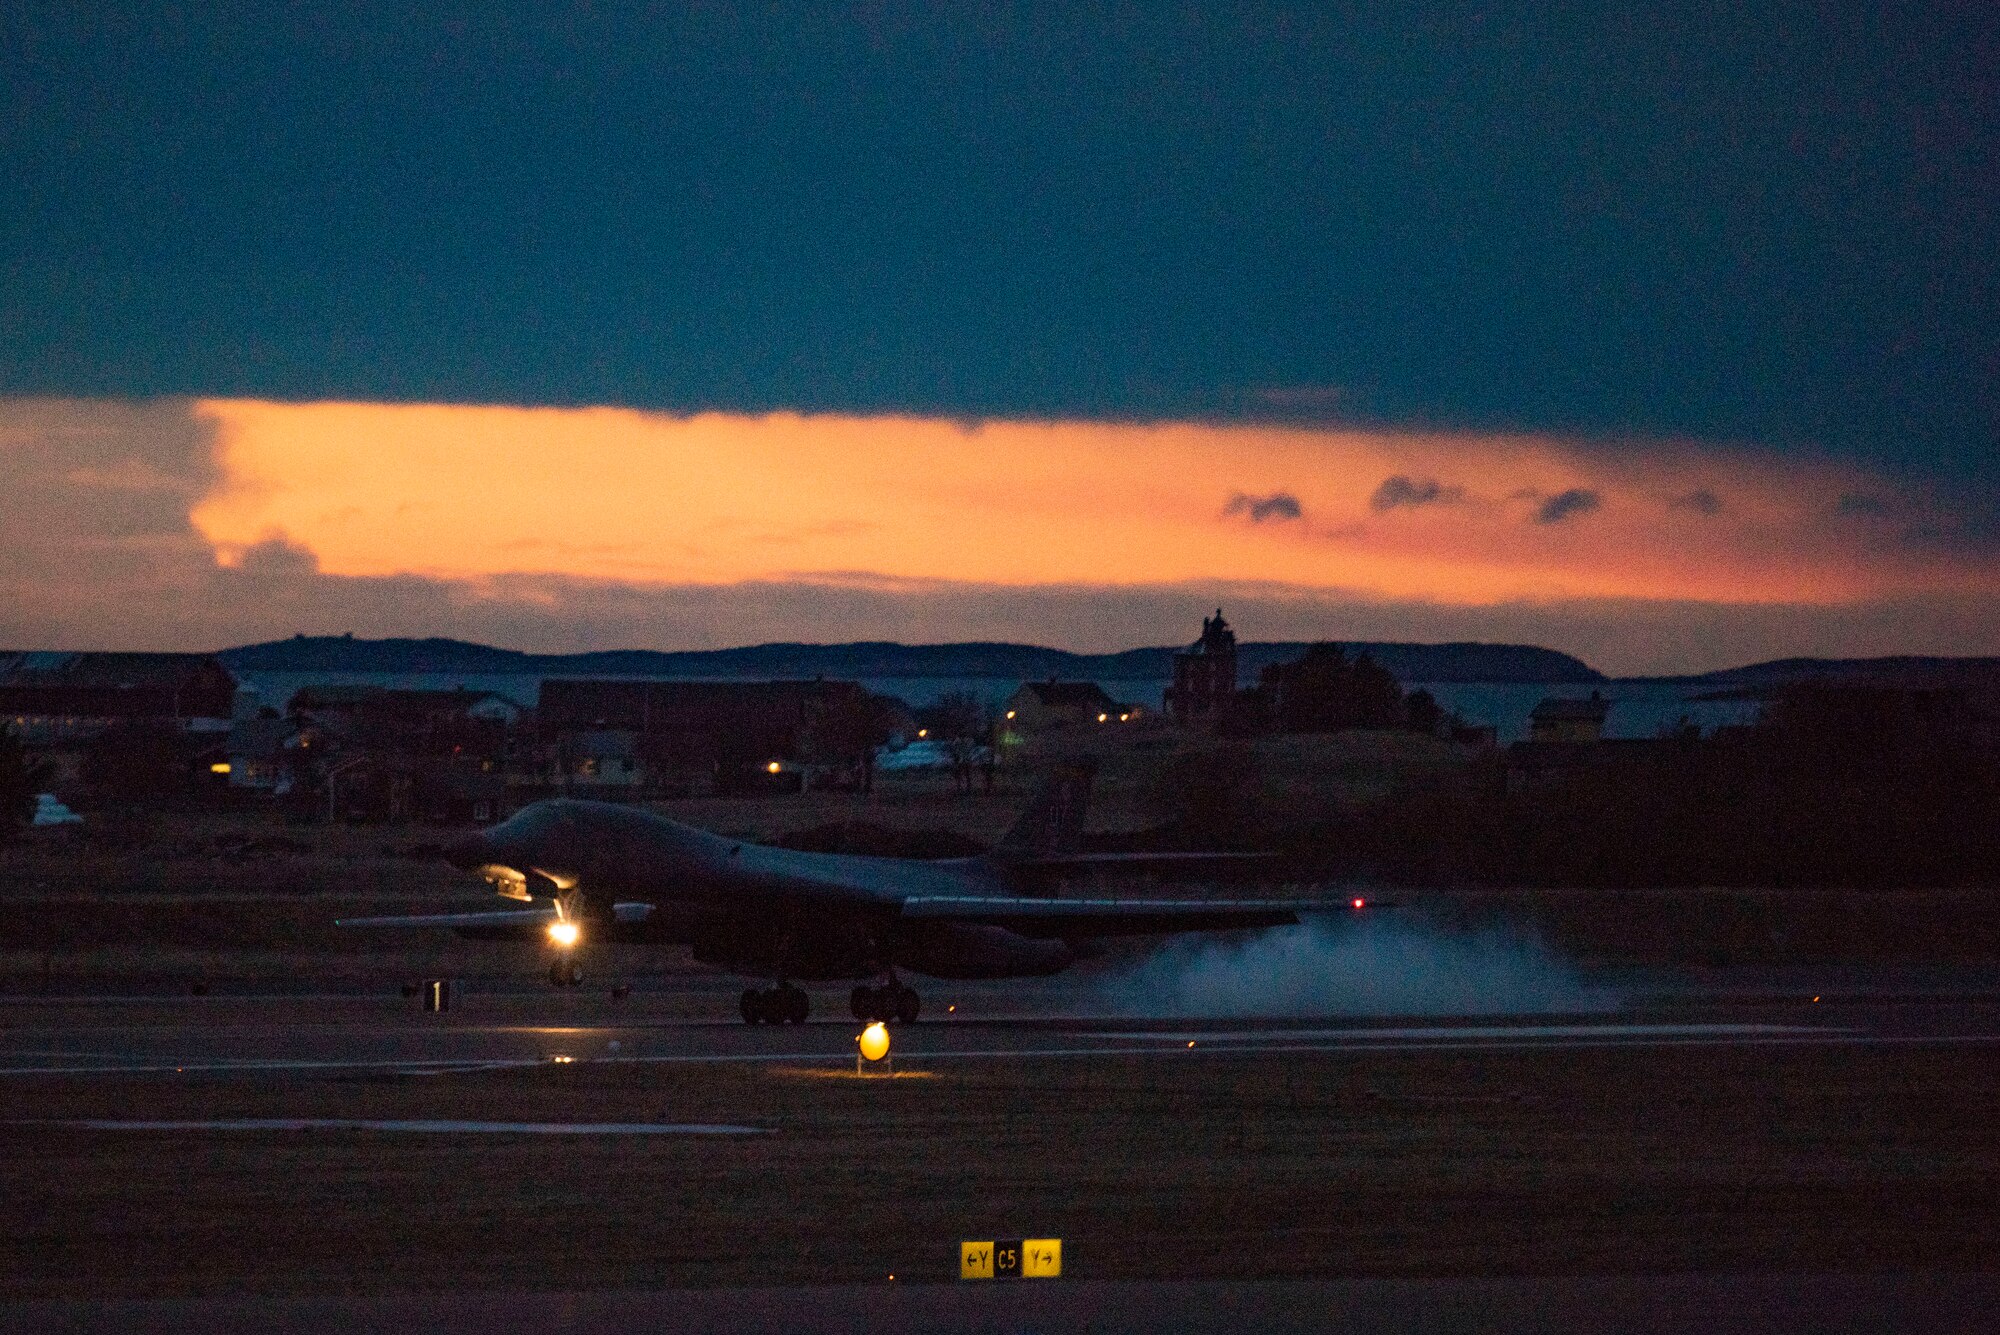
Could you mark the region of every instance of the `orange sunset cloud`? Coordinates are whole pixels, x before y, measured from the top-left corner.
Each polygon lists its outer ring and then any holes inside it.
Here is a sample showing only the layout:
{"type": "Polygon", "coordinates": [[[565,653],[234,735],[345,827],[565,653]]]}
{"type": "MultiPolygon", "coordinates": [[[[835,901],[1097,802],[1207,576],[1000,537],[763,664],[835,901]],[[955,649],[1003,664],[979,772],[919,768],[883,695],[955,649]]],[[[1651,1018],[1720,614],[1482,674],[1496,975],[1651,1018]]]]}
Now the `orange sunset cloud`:
{"type": "Polygon", "coordinates": [[[1526,599],[1621,599],[1824,604],[1911,594],[1986,592],[2000,585],[1989,563],[1945,563],[1882,538],[1899,530],[1890,487],[1850,467],[1659,443],[1581,446],[1554,438],[1240,425],[986,421],[789,414],[676,416],[628,410],[201,400],[195,411],[213,427],[218,478],[190,517],[226,565],[273,538],[310,552],[326,574],[471,579],[526,574],[679,585],[857,575],[1017,586],[1255,581],[1469,605],[1526,599]]]}

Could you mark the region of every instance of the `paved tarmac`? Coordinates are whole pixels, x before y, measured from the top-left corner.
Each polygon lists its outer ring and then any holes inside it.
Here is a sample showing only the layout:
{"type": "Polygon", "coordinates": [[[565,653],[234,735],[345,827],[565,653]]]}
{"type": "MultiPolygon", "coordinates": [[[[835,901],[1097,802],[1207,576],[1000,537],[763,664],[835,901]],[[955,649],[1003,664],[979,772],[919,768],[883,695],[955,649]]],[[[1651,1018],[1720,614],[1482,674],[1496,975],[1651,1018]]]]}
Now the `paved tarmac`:
{"type": "MultiPolygon", "coordinates": [[[[0,1003],[0,1078],[211,1073],[456,1072],[556,1063],[750,1063],[833,1067],[854,1062],[859,1024],[850,1018],[817,1019],[800,1026],[748,1026],[732,1018],[733,985],[718,981],[613,1001],[604,993],[512,991],[465,995],[447,1014],[424,1014],[418,1001],[399,997],[312,996],[9,999],[0,1003]]],[[[1257,1051],[1311,1052],[1636,1047],[1952,1044],[1977,1048],[2000,1044],[2000,997],[1861,994],[1811,996],[1802,990],[1757,999],[1692,992],[1657,997],[1604,1014],[1465,1018],[1156,1020],[1090,1014],[1087,995],[1043,987],[1023,996],[990,985],[965,988],[917,1024],[894,1027],[890,1064],[905,1071],[1017,1058],[1088,1060],[1114,1054],[1180,1061],[1257,1051]]],[[[840,999],[824,991],[815,997],[816,1014],[824,1017],[840,999]]]]}
{"type": "Polygon", "coordinates": [[[539,1329],[573,1335],[628,1335],[632,1332],[917,1332],[1247,1332],[1390,1331],[1429,1335],[1463,1332],[1702,1332],[1707,1335],[1924,1331],[1928,1335],[1989,1332],[2000,1297],[2000,1274],[1944,1276],[1646,1276],[1477,1279],[1360,1279],[1268,1282],[1121,1282],[1065,1280],[763,1289],[401,1296],[299,1299],[197,1299],[105,1303],[33,1302],[0,1306],[0,1332],[71,1335],[110,1330],[141,1335],[265,1332],[275,1335],[425,1331],[443,1335],[539,1329]]]}
{"type": "MultiPolygon", "coordinates": [[[[1989,1330],[2000,1303],[2000,1275],[1719,1275],[1149,1282],[1089,1280],[470,1295],[408,1294],[0,1304],[0,1331],[492,1330],[1034,1330],[1787,1331],[1989,1330]]],[[[797,1026],[751,1027],[731,1018],[737,985],[725,979],[684,979],[616,1001],[602,990],[472,989],[442,1016],[396,994],[0,998],[0,1091],[56,1082],[253,1078],[261,1084],[374,1073],[408,1077],[561,1064],[680,1068],[749,1064],[832,1073],[853,1071],[859,1024],[843,1016],[797,1026]]],[[[918,1024],[896,1027],[891,1059],[898,1074],[971,1071],[1018,1059],[1087,1062],[1110,1054],[1162,1063],[1210,1062],[1250,1053],[1481,1052],[1923,1048],[1990,1063],[2000,1042],[2000,991],[1982,986],[1904,987],[1883,976],[1812,994],[1810,978],[1741,976],[1714,988],[1691,976],[1597,1014],[1197,1020],[1096,1014],[1089,989],[998,984],[926,989],[931,1012],[918,1024]]],[[[767,1129],[730,1123],[473,1121],[453,1116],[380,1118],[359,1129],[418,1138],[613,1136],[730,1140],[767,1129]]],[[[256,1136],[326,1119],[176,1115],[170,1124],[94,1114],[87,1129],[171,1138],[256,1136]]],[[[845,990],[817,989],[813,1002],[823,1018],[843,1004],[845,990]]]]}

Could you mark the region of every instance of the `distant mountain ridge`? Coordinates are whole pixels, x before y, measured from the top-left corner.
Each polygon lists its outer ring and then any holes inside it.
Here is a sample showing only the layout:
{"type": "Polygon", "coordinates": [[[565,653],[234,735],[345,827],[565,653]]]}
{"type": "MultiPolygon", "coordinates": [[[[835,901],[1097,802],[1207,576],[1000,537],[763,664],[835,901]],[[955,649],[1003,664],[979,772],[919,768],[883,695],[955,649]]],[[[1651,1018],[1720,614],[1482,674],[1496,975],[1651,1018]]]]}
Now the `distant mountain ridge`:
{"type": "Polygon", "coordinates": [[[1842,683],[1892,683],[1905,686],[1958,686],[1991,687],[2000,684],[2000,657],[1901,656],[1854,659],[1789,658],[1669,680],[1749,689],[1774,687],[1801,681],[1820,681],[1842,683]]]}
{"type": "MultiPolygon", "coordinates": [[[[568,654],[533,654],[444,638],[368,640],[350,636],[303,636],[225,650],[219,655],[227,666],[238,671],[360,673],[440,673],[578,676],[805,678],[970,678],[1164,681],[1172,678],[1172,658],[1179,646],[1138,648],[1110,654],[1088,655],[1039,646],[992,642],[923,645],[871,642],[828,645],[780,643],[701,651],[616,650],[568,654]]],[[[1537,646],[1475,643],[1427,644],[1342,642],[1350,653],[1366,652],[1403,682],[1575,684],[1604,682],[1607,678],[1573,656],[1537,646]]],[[[1242,679],[1252,681],[1265,665],[1299,658],[1308,642],[1253,642],[1238,646],[1242,679]]]]}

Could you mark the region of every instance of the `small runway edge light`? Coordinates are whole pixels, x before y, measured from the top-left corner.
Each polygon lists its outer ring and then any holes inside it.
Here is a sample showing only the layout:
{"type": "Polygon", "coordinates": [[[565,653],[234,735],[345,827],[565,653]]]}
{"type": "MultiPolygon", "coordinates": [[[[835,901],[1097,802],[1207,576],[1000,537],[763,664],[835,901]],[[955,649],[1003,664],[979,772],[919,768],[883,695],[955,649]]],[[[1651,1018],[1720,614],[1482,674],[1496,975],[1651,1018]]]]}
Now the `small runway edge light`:
{"type": "Polygon", "coordinates": [[[890,1038],[886,1026],[878,1021],[868,1025],[857,1038],[860,1055],[869,1062],[879,1061],[888,1054],[890,1047],[890,1038]]]}
{"type": "Polygon", "coordinates": [[[580,927],[575,921],[563,920],[548,925],[548,935],[551,943],[559,947],[567,948],[575,946],[580,939],[580,927]]]}

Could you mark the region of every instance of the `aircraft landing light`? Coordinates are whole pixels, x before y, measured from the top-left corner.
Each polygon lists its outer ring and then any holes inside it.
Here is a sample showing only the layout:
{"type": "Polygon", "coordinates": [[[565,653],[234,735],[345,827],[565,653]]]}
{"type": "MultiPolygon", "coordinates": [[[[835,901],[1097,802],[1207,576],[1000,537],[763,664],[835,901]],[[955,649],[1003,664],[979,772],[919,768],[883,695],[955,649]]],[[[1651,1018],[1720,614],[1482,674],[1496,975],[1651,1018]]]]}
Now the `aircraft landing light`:
{"type": "Polygon", "coordinates": [[[548,934],[552,944],[566,948],[576,946],[581,936],[579,925],[572,921],[560,921],[549,925],[548,934]]]}

